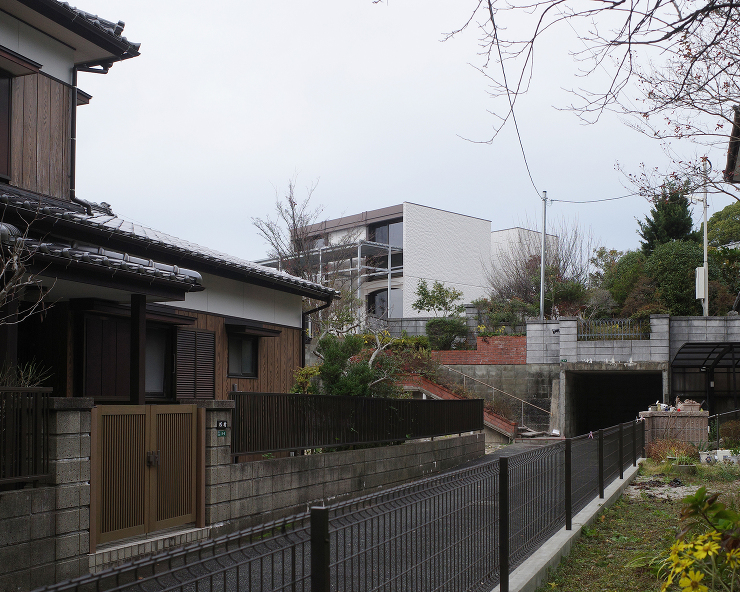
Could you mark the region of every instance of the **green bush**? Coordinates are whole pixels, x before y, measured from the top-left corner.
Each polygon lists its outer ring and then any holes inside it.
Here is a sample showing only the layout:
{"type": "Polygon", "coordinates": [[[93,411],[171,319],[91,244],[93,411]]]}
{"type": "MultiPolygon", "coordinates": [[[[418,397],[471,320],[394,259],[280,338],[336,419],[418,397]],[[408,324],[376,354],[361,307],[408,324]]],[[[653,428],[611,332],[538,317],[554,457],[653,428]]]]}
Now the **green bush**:
{"type": "MultiPolygon", "coordinates": [[[[660,301],[669,309],[672,315],[685,316],[701,314],[701,303],[695,297],[695,268],[703,264],[703,250],[700,244],[688,241],[674,241],[658,245],[648,258],[645,267],[646,274],[654,281],[660,301]]],[[[710,266],[710,275],[716,271],[710,266]]]]}
{"type": "Polygon", "coordinates": [[[451,350],[455,341],[464,340],[467,336],[467,326],[465,318],[436,318],[428,321],[426,327],[426,331],[432,350],[451,350]]]}

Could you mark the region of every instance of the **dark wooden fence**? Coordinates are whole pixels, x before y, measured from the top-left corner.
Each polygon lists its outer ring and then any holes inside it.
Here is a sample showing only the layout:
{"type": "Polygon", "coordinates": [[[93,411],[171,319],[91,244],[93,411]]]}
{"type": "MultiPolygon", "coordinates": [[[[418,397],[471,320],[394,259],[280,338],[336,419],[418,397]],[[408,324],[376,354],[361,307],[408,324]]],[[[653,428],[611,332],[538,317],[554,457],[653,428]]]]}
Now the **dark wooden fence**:
{"type": "Polygon", "coordinates": [[[392,399],[312,395],[233,392],[229,394],[236,404],[232,419],[232,452],[234,456],[259,453],[399,441],[483,430],[483,400],[442,401],[434,400],[392,399]]]}
{"type": "Polygon", "coordinates": [[[25,388],[15,387],[11,388],[1,387],[0,392],[0,485],[45,480],[49,475],[48,456],[48,434],[49,398],[52,393],[52,388],[25,388]]]}

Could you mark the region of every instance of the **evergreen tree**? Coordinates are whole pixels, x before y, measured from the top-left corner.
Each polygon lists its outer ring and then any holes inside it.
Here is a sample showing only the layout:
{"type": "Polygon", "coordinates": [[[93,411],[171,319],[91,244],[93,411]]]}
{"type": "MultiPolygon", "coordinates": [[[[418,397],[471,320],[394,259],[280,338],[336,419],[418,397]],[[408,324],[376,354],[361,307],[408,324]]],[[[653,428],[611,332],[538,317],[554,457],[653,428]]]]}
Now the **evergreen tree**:
{"type": "Polygon", "coordinates": [[[642,239],[641,246],[644,255],[650,255],[659,245],[676,240],[697,240],[697,235],[692,231],[693,227],[690,204],[687,195],[690,190],[689,180],[679,183],[668,179],[661,189],[661,193],[652,199],[653,206],[643,222],[638,220],[639,229],[638,233],[642,239]]]}
{"type": "Polygon", "coordinates": [[[731,243],[740,241],[740,202],[734,202],[724,208],[720,211],[714,213],[708,221],[708,241],[711,246],[723,246],[731,243]]]}

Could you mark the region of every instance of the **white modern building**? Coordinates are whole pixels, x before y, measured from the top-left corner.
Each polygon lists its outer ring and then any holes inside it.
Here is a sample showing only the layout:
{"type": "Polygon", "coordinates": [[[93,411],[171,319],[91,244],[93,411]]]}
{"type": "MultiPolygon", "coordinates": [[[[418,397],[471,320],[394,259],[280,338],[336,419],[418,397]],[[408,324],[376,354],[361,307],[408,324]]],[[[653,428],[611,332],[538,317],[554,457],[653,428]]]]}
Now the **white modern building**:
{"type": "MultiPolygon", "coordinates": [[[[323,265],[338,261],[345,262],[344,270],[356,294],[365,304],[369,313],[390,318],[413,318],[427,315],[412,308],[418,283],[425,279],[430,286],[435,280],[463,292],[463,302],[468,303],[490,294],[490,274],[496,272],[501,254],[509,252],[514,244],[538,244],[539,232],[518,228],[492,232],[490,220],[407,202],[397,205],[329,220],[309,226],[307,235],[313,239],[314,257],[323,265]]],[[[264,265],[279,267],[279,261],[272,259],[258,262],[264,265]]]]}

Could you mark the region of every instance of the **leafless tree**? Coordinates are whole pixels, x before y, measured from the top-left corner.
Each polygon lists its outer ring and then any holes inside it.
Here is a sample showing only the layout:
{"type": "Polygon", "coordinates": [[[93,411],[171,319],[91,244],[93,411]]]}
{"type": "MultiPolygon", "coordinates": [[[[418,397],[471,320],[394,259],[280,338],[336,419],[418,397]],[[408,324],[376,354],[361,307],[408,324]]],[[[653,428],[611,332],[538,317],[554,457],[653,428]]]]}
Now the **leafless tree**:
{"type": "MultiPolygon", "coordinates": [[[[518,239],[510,242],[506,248],[499,250],[488,274],[493,299],[508,301],[514,299],[533,305],[539,303],[540,274],[541,233],[532,231],[526,231],[518,233],[518,239]]],[[[586,229],[576,222],[570,223],[562,218],[547,234],[546,247],[546,283],[545,288],[546,294],[550,294],[554,308],[556,299],[552,297],[557,287],[567,284],[581,286],[584,292],[588,289],[592,270],[591,255],[594,249],[595,240],[590,229],[586,229]]],[[[556,315],[557,311],[553,309],[550,314],[556,315]]],[[[574,311],[560,311],[569,314],[574,311]]]]}
{"type": "MultiPolygon", "coordinates": [[[[268,245],[268,258],[276,260],[280,269],[298,277],[330,287],[338,291],[341,295],[328,308],[312,315],[313,333],[319,338],[327,333],[338,334],[356,329],[364,320],[358,318],[358,304],[352,288],[352,278],[348,270],[349,248],[358,238],[352,233],[346,233],[339,237],[318,229],[324,207],[318,206],[314,207],[311,202],[317,183],[306,188],[306,197],[302,199],[296,196],[296,179],[289,179],[287,190],[283,196],[276,194],[275,218],[252,218],[252,222],[268,245]],[[328,254],[322,257],[320,251],[328,254]]],[[[304,303],[304,310],[311,310],[319,306],[320,302],[308,299],[304,303]]]]}

